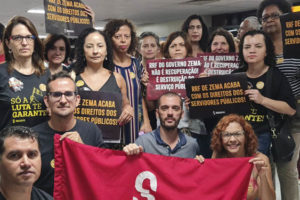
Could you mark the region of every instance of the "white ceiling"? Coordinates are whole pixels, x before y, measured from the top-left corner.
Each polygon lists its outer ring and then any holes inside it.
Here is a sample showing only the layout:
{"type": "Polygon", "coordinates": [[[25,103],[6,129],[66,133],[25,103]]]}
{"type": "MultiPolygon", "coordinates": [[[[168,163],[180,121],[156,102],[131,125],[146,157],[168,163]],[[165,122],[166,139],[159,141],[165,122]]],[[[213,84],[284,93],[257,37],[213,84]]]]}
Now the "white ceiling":
{"type": "MultiPolygon", "coordinates": [[[[258,6],[261,0],[83,0],[84,3],[92,7],[96,15],[95,26],[104,26],[108,19],[115,18],[126,18],[132,20],[137,26],[141,25],[152,24],[184,19],[188,16],[192,14],[209,15],[240,12],[250,10],[255,10],[258,6]]],[[[20,15],[31,19],[37,28],[40,34],[45,34],[44,19],[44,15],[27,13],[26,11],[33,8],[38,9],[42,9],[44,0],[1,0],[0,7],[0,21],[5,25],[12,16],[20,15]]],[[[290,0],[290,2],[297,2],[293,0],[290,0]]]]}

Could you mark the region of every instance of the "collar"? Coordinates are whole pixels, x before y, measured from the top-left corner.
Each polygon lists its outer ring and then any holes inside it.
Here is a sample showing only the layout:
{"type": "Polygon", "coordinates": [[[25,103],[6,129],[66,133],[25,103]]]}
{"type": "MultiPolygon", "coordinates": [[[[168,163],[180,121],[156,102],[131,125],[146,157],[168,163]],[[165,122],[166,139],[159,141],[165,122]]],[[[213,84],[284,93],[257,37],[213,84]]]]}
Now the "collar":
{"type": "MultiPolygon", "coordinates": [[[[174,149],[169,151],[172,153],[174,153],[183,146],[187,143],[187,141],[185,136],[178,128],[179,134],[179,140],[174,149]]],[[[169,148],[169,145],[164,142],[161,138],[160,133],[160,127],[157,127],[157,128],[154,132],[155,137],[157,144],[164,146],[168,146],[169,148]]]]}

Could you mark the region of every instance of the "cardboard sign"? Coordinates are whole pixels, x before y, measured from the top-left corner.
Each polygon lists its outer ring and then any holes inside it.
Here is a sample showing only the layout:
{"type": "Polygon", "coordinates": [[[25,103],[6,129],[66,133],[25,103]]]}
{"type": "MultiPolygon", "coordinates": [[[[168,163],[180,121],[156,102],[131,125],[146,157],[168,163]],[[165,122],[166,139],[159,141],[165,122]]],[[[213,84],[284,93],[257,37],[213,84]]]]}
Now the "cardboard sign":
{"type": "Polygon", "coordinates": [[[207,118],[211,116],[219,115],[223,115],[227,114],[234,113],[242,114],[249,110],[249,104],[244,92],[247,88],[247,79],[245,73],[238,73],[234,74],[221,76],[216,76],[186,80],[187,95],[190,99],[190,118],[207,118]]]}
{"type": "Polygon", "coordinates": [[[89,27],[92,27],[91,17],[86,14],[84,10],[85,6],[80,0],[44,0],[45,18],[46,33],[61,34],[71,36],[78,36],[81,32],[83,30],[89,27]]]}
{"type": "Polygon", "coordinates": [[[191,79],[198,78],[201,73],[205,73],[207,76],[218,75],[230,74],[234,70],[238,68],[238,58],[237,54],[233,53],[227,54],[219,54],[205,53],[196,58],[176,59],[151,60],[147,62],[147,70],[149,74],[149,81],[147,87],[147,100],[156,100],[163,94],[168,91],[172,91],[177,93],[184,97],[186,96],[185,86],[184,81],[187,79],[191,79]]]}
{"type": "Polygon", "coordinates": [[[81,97],[80,105],[76,109],[75,113],[75,117],[78,119],[96,124],[101,130],[103,135],[104,142],[112,142],[119,143],[121,138],[120,133],[121,135],[121,130],[119,125],[117,121],[121,113],[122,107],[122,99],[121,94],[117,93],[111,93],[95,91],[79,91],[79,94],[81,97]]]}
{"type": "Polygon", "coordinates": [[[299,12],[297,13],[290,13],[280,16],[281,25],[282,29],[282,36],[283,44],[284,58],[296,58],[300,59],[300,14],[299,12]]]}

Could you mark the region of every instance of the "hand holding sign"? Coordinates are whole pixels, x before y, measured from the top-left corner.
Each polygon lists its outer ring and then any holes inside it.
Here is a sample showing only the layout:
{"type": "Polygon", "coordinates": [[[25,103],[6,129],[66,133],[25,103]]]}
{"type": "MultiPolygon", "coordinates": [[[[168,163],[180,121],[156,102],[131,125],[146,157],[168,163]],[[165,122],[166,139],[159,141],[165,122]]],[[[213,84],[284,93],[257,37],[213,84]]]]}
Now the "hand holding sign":
{"type": "Polygon", "coordinates": [[[249,99],[249,100],[253,101],[258,104],[262,104],[264,96],[262,95],[261,94],[257,89],[247,89],[249,90],[245,90],[245,95],[248,95],[249,99]]]}

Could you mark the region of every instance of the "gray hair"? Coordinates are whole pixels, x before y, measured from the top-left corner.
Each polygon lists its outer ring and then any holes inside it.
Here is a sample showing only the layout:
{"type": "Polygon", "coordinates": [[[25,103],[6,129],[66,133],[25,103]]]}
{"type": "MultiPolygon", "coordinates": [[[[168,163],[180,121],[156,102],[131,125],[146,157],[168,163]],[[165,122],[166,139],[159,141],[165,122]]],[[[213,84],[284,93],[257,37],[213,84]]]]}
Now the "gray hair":
{"type": "Polygon", "coordinates": [[[243,22],[246,21],[250,22],[249,23],[249,27],[254,30],[259,30],[261,29],[261,25],[257,17],[255,16],[250,16],[246,18],[245,18],[243,22]]]}

